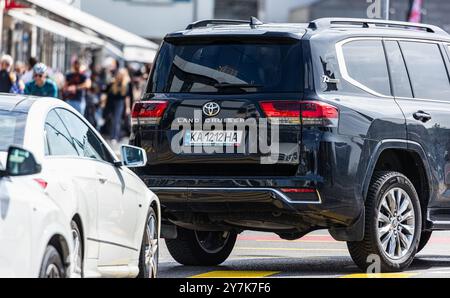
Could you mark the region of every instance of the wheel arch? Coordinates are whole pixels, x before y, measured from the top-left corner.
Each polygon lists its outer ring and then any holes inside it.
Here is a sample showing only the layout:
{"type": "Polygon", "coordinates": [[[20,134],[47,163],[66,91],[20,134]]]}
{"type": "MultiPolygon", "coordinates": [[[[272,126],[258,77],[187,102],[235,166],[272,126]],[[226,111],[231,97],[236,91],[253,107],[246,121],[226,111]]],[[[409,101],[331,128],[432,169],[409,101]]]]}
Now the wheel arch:
{"type": "Polygon", "coordinates": [[[70,252],[69,245],[67,241],[64,236],[59,234],[56,234],[49,240],[48,245],[52,245],[57,250],[61,257],[67,269],[67,268],[70,263],[70,252]]]}
{"type": "Polygon", "coordinates": [[[424,150],[420,144],[405,140],[389,140],[378,143],[370,160],[363,182],[363,191],[362,196],[365,202],[372,178],[375,172],[381,170],[397,171],[405,175],[413,184],[416,188],[422,205],[422,212],[425,221],[426,217],[426,211],[433,191],[433,187],[430,166],[424,150]]]}

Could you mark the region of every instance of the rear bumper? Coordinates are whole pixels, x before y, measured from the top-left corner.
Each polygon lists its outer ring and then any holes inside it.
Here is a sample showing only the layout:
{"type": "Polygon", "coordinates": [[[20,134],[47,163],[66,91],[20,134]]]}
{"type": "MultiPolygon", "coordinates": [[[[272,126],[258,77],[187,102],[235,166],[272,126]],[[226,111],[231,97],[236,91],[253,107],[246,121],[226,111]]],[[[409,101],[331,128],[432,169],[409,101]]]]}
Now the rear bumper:
{"type": "Polygon", "coordinates": [[[305,231],[323,228],[344,227],[351,226],[361,215],[360,203],[330,195],[331,191],[325,187],[320,178],[309,177],[305,178],[290,177],[285,179],[237,178],[237,179],[210,177],[199,177],[195,179],[191,177],[163,177],[147,176],[142,178],[153,192],[159,196],[163,209],[163,219],[184,227],[210,229],[214,227],[221,228],[231,227],[244,230],[256,230],[285,233],[295,231],[305,231]],[[285,188],[312,188],[316,190],[311,193],[286,193],[281,190],[285,188]]]}
{"type": "Polygon", "coordinates": [[[282,189],[270,188],[229,188],[211,187],[207,188],[195,187],[155,187],[150,189],[159,195],[163,202],[167,203],[184,201],[179,198],[184,198],[185,202],[200,203],[226,203],[271,203],[279,207],[285,205],[308,204],[316,205],[322,203],[322,199],[318,190],[314,190],[313,193],[291,196],[287,193],[283,193],[282,189]]]}

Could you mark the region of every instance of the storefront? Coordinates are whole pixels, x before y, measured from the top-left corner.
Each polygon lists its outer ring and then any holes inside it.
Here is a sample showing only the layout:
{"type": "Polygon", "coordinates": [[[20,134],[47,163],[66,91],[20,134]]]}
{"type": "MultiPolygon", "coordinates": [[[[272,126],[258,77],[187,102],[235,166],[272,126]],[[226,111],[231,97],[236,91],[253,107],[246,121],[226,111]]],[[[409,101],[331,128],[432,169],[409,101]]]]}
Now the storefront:
{"type": "Polygon", "coordinates": [[[111,57],[123,62],[129,62],[152,63],[159,45],[124,30],[62,2],[51,0],[8,0],[10,1],[0,0],[3,10],[1,24],[3,24],[1,31],[1,52],[12,55],[16,61],[27,61],[29,57],[36,57],[54,69],[63,72],[68,70],[71,61],[74,57],[83,58],[87,63],[111,57]]]}

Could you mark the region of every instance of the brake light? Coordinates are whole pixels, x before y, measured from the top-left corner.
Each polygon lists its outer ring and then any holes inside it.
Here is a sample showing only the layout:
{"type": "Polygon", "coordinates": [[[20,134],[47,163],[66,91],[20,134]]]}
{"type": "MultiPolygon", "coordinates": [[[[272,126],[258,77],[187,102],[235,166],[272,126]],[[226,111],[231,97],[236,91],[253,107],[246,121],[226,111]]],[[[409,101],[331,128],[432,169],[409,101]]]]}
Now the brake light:
{"type": "Polygon", "coordinates": [[[168,106],[168,101],[141,101],[137,102],[133,105],[132,114],[132,120],[133,124],[148,124],[152,125],[159,124],[164,114],[164,113],[168,106]]]}
{"type": "Polygon", "coordinates": [[[47,188],[48,184],[48,182],[42,179],[38,178],[37,178],[33,180],[39,184],[39,186],[40,186],[45,190],[47,188]]]}
{"type": "Polygon", "coordinates": [[[300,101],[269,101],[265,102],[260,102],[261,107],[271,123],[278,123],[281,125],[298,125],[301,123],[300,116],[300,101]]]}
{"type": "Polygon", "coordinates": [[[304,125],[314,126],[337,127],[339,115],[338,109],[330,104],[318,101],[289,101],[279,100],[277,101],[266,101],[260,103],[261,107],[271,123],[278,123],[281,125],[298,125],[301,123],[304,125]]]}

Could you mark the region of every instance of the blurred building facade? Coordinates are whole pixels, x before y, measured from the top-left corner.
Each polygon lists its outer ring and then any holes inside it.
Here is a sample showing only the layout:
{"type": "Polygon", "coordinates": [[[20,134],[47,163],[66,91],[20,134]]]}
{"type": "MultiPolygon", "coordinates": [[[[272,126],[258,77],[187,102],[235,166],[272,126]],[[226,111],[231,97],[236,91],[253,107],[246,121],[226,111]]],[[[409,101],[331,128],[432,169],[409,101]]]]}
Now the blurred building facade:
{"type": "Polygon", "coordinates": [[[70,68],[71,61],[75,58],[82,58],[88,63],[101,62],[107,57],[111,57],[123,62],[131,62],[152,63],[159,45],[82,11],[77,8],[80,2],[61,0],[0,0],[0,53],[6,53],[12,55],[16,61],[26,61],[31,57],[35,57],[52,68],[64,72],[70,68]]]}
{"type": "Polygon", "coordinates": [[[166,33],[184,29],[187,25],[195,20],[204,19],[210,19],[214,18],[214,0],[94,0],[80,0],[80,8],[87,13],[94,15],[129,31],[146,38],[154,40],[158,42],[163,38],[166,33]]]}
{"type": "MultiPolygon", "coordinates": [[[[256,16],[265,22],[303,22],[322,17],[367,17],[367,9],[370,4],[365,0],[0,0],[0,53],[9,53],[17,60],[25,61],[32,56],[55,68],[63,70],[68,68],[74,56],[83,56],[89,61],[101,60],[102,57],[109,56],[123,61],[152,62],[159,43],[166,33],[182,29],[195,20],[216,18],[247,19],[251,16],[256,16]]],[[[440,26],[450,32],[450,2],[446,0],[423,0],[422,21],[440,26]]],[[[391,0],[390,18],[394,20],[407,20],[412,0],[391,0]]]]}
{"type": "MultiPolygon", "coordinates": [[[[255,16],[266,22],[285,22],[289,20],[291,10],[300,5],[312,3],[312,0],[94,0],[77,0],[82,10],[101,18],[141,36],[152,40],[159,41],[169,32],[185,29],[186,25],[196,20],[217,18],[220,19],[248,19],[252,16],[255,16]]],[[[62,1],[72,1],[70,0],[59,0],[62,1]]]]}
{"type": "MultiPolygon", "coordinates": [[[[344,17],[367,18],[367,9],[370,3],[364,0],[311,0],[300,4],[290,10],[288,21],[293,22],[307,22],[314,19],[324,17],[344,17]]],[[[441,27],[448,32],[450,32],[450,1],[446,0],[424,0],[422,10],[422,22],[437,25],[441,27]]],[[[413,0],[390,0],[389,19],[407,22],[413,0]]]]}

